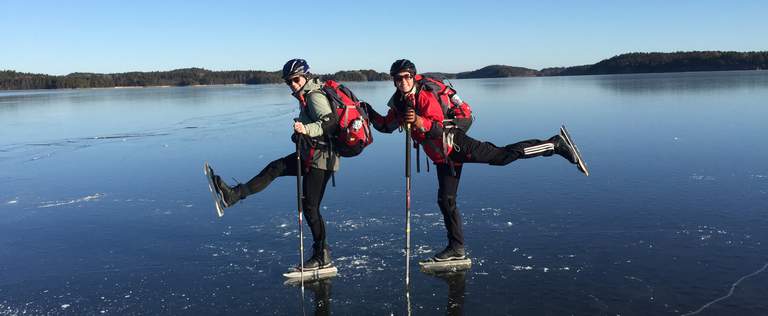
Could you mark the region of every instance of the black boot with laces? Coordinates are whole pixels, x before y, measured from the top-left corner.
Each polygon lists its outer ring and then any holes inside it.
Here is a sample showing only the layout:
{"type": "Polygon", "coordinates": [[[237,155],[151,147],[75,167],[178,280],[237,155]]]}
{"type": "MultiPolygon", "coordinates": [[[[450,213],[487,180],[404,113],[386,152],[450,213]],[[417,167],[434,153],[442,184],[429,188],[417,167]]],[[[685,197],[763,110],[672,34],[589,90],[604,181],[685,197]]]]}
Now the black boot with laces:
{"type": "Polygon", "coordinates": [[[456,248],[449,246],[442,251],[438,253],[434,256],[434,260],[439,262],[442,261],[457,260],[461,260],[466,258],[464,248],[456,248]]]}

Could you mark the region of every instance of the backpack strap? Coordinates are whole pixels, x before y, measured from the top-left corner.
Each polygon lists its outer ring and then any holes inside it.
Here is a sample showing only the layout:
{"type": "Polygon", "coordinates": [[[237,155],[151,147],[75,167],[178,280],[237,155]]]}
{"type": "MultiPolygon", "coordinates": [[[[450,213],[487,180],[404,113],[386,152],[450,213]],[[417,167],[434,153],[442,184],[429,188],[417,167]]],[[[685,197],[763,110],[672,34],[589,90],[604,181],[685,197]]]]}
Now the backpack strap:
{"type": "Polygon", "coordinates": [[[422,89],[426,90],[432,94],[437,100],[441,107],[444,116],[448,114],[451,106],[450,101],[446,102],[442,97],[442,95],[447,95],[446,90],[451,88],[444,84],[438,84],[437,80],[429,77],[421,76],[421,78],[417,81],[422,89]]]}

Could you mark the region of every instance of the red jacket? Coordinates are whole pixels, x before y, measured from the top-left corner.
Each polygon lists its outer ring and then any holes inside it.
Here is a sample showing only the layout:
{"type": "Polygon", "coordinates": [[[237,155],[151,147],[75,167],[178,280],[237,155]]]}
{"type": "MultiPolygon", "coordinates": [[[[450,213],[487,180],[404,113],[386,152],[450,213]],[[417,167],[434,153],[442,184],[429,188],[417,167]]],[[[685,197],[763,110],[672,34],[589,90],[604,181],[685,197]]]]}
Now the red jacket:
{"type": "Polygon", "coordinates": [[[433,94],[416,86],[417,91],[413,94],[408,95],[404,97],[402,93],[398,91],[392,96],[388,103],[389,110],[386,116],[381,116],[374,111],[370,111],[372,122],[375,128],[381,132],[390,133],[399,127],[402,121],[407,108],[413,107],[423,128],[417,128],[415,124],[411,124],[411,137],[417,143],[421,144],[425,152],[430,159],[437,164],[446,162],[445,156],[451,153],[453,148],[443,148],[443,123],[444,117],[441,105],[433,94]]]}

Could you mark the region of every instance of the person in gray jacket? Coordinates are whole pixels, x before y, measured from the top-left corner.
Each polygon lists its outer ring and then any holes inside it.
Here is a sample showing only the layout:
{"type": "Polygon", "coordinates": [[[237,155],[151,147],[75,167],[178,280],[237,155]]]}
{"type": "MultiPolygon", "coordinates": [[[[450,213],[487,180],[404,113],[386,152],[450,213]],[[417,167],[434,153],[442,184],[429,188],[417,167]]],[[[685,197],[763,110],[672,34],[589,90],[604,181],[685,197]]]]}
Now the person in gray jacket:
{"type": "Polygon", "coordinates": [[[338,119],[335,114],[328,99],[321,90],[323,82],[311,74],[307,62],[302,59],[291,59],[284,65],[282,73],[283,78],[300,104],[300,115],[293,125],[294,133],[292,140],[301,144],[302,169],[298,170],[296,153],[292,153],[282,158],[272,161],[261,172],[246,183],[230,187],[218,175],[212,174],[213,182],[225,208],[231,207],[239,201],[266,188],[276,177],[289,176],[296,176],[299,171],[303,177],[303,213],[313,235],[313,255],[304,264],[304,269],[309,270],[330,267],[332,262],[326,240],[325,223],[320,212],[320,206],[327,184],[333,173],[339,169],[339,155],[326,146],[329,136],[335,133],[338,119]]]}

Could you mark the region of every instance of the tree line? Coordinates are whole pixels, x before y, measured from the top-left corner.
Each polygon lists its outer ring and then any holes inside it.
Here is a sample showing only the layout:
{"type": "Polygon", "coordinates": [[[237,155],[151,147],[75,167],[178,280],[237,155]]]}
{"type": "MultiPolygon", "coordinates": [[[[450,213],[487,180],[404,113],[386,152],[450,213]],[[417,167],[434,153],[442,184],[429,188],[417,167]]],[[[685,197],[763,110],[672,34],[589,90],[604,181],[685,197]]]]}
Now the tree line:
{"type": "MultiPolygon", "coordinates": [[[[108,74],[86,73],[74,73],[63,76],[40,74],[23,73],[14,71],[0,71],[0,90],[51,89],[126,87],[172,86],[239,84],[260,84],[279,83],[283,82],[280,71],[271,72],[265,71],[214,71],[198,68],[188,68],[168,71],[142,72],[132,72],[108,74]]],[[[340,71],[336,73],[320,75],[324,80],[331,79],[339,81],[371,81],[390,80],[389,74],[379,73],[373,70],[359,70],[357,71],[340,71]]]]}

